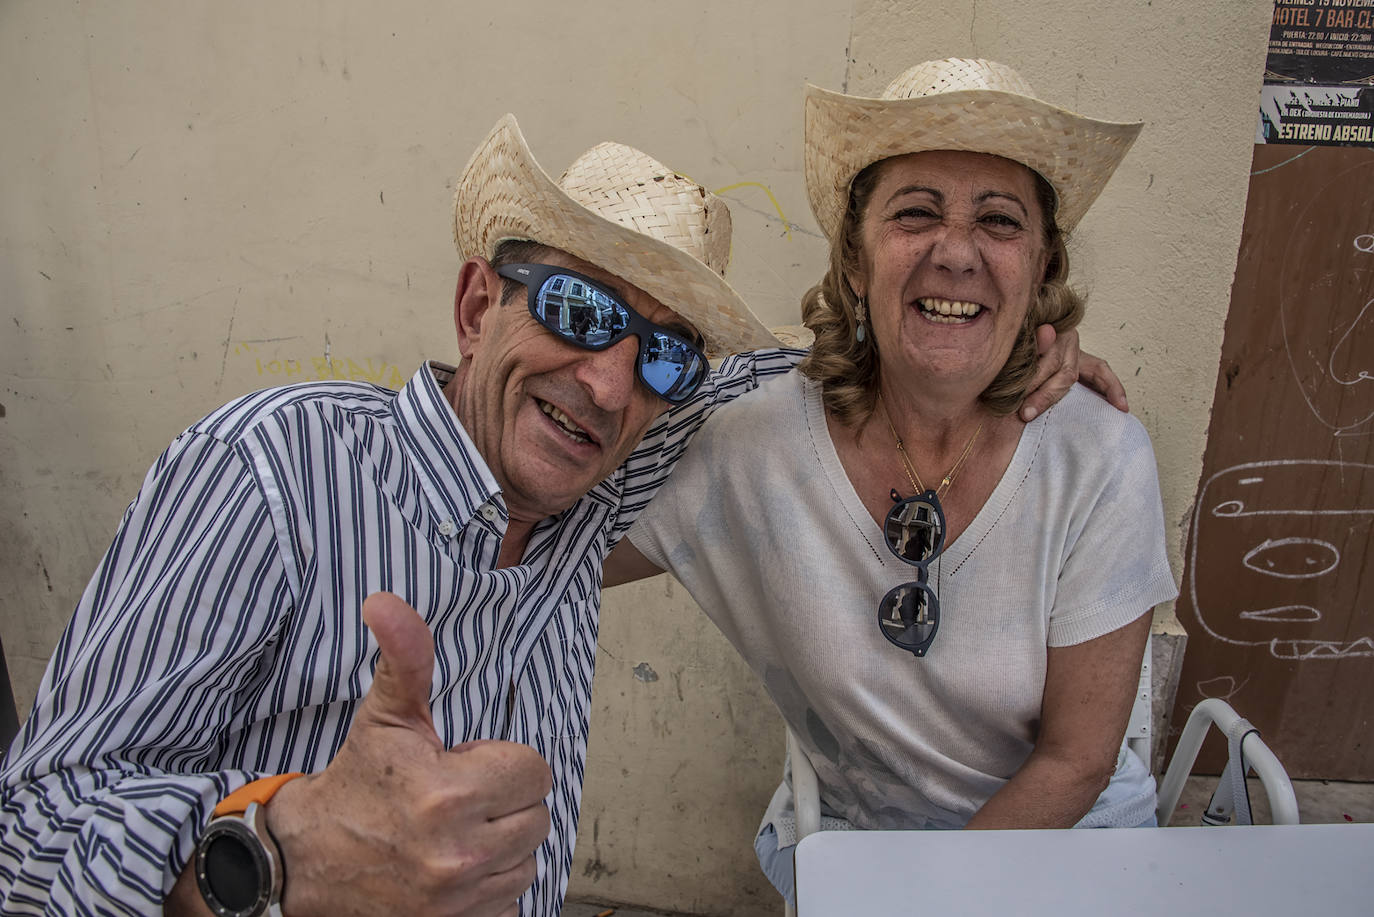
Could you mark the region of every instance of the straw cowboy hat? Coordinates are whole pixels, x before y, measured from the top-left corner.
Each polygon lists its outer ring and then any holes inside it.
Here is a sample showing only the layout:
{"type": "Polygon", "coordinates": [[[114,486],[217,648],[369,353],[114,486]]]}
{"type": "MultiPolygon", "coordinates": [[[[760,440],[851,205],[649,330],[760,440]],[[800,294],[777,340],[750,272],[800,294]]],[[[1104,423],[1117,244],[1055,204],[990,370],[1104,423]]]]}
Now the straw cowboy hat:
{"type": "Polygon", "coordinates": [[[945,59],[917,64],[893,80],[878,99],[851,96],[808,85],[805,94],[805,180],[814,217],[828,238],[835,238],[847,206],[850,182],[867,165],[892,156],[930,150],[957,150],[990,153],[1025,164],[1047,180],[1057,195],[1057,224],[1066,232],[1073,229],[1102,190],[1138,134],[1143,124],[1093,120],[1040,100],[1027,82],[1010,67],[987,60],[945,59]]]}
{"type": "Polygon", "coordinates": [[[458,180],[454,204],[454,241],[461,257],[491,257],[501,240],[530,240],[565,251],[634,284],[694,324],[704,337],[708,358],[748,349],[781,345],[724,279],[731,243],[731,217],[724,201],[638,150],[618,143],[601,143],[578,157],[556,183],[535,161],[513,115],[506,114],[479,145],[458,180]]]}

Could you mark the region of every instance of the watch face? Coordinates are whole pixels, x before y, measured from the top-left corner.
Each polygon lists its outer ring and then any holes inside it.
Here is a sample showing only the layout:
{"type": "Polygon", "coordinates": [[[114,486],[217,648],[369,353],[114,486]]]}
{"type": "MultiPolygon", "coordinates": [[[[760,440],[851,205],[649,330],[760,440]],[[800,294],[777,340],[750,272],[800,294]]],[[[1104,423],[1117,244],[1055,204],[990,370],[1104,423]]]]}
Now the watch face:
{"type": "Polygon", "coordinates": [[[260,838],[243,819],[228,816],[214,819],[199,842],[196,857],[196,878],[204,900],[218,917],[254,917],[267,913],[273,890],[273,876],[272,865],[260,838]]]}
{"type": "Polygon", "coordinates": [[[265,877],[260,870],[261,865],[239,838],[224,833],[209,843],[205,854],[206,881],[213,897],[230,913],[250,913],[259,900],[265,877]]]}

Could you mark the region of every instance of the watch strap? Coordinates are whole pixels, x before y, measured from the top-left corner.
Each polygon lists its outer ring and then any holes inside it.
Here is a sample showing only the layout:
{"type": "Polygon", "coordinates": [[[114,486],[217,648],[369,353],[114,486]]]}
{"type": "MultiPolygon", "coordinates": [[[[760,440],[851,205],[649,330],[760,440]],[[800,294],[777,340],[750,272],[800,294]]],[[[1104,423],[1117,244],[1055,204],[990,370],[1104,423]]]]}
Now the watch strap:
{"type": "Polygon", "coordinates": [[[252,781],[231,793],[218,803],[213,811],[215,817],[230,814],[240,814],[245,812],[250,804],[255,802],[264,806],[283,785],[294,779],[305,775],[300,772],[293,772],[266,777],[252,781]]]}

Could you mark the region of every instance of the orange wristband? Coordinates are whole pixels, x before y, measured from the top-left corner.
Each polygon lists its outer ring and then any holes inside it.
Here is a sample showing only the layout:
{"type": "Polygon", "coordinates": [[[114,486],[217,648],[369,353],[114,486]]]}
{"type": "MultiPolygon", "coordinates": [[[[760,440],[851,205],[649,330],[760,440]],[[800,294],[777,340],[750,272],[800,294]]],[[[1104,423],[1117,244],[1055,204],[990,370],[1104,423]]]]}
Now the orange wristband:
{"type": "Polygon", "coordinates": [[[242,786],[218,803],[213,812],[216,817],[228,814],[244,813],[251,803],[266,804],[284,784],[295,778],[305,775],[300,772],[293,772],[259,779],[242,786]]]}

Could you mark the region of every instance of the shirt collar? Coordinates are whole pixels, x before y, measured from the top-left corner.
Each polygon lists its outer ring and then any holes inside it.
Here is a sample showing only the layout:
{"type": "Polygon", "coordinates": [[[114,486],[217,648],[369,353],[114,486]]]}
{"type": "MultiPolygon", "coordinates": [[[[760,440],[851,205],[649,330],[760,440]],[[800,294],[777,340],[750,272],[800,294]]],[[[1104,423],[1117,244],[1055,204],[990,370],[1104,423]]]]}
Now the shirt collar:
{"type": "Polygon", "coordinates": [[[399,437],[414,467],[421,486],[439,519],[450,520],[461,529],[482,505],[491,503],[497,508],[502,528],[508,519],[498,485],[487,464],[462,426],[443,392],[443,387],[453,376],[454,368],[436,361],[426,361],[397,395],[394,406],[399,437]]]}

